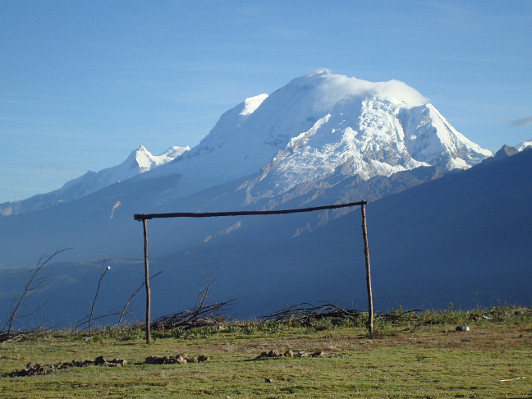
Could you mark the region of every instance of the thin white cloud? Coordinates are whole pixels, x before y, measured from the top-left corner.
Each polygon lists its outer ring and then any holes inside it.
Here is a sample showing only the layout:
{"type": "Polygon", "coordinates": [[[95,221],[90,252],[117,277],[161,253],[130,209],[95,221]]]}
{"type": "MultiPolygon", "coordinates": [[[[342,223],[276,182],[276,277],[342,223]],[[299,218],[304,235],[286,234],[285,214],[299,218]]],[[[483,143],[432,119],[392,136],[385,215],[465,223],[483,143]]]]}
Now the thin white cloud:
{"type": "Polygon", "coordinates": [[[506,124],[507,124],[514,127],[520,127],[532,125],[532,116],[527,116],[529,117],[525,117],[517,119],[506,119],[499,122],[506,124]]]}
{"type": "Polygon", "coordinates": [[[509,121],[512,126],[516,127],[520,127],[525,126],[532,125],[532,116],[522,118],[509,121]]]}
{"type": "Polygon", "coordinates": [[[67,171],[76,170],[78,169],[71,166],[55,163],[48,163],[44,162],[42,163],[35,163],[28,166],[29,168],[36,169],[52,170],[57,171],[57,170],[62,171],[67,171]]]}

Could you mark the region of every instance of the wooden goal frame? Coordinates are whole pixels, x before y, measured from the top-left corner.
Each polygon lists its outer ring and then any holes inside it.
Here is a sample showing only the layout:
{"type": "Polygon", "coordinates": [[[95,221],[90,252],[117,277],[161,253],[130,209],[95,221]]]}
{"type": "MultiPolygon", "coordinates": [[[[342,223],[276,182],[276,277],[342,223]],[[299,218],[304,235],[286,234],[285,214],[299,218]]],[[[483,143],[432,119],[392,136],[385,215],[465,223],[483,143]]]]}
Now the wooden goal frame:
{"type": "Polygon", "coordinates": [[[203,212],[193,213],[189,212],[167,213],[141,214],[134,214],[134,220],[142,221],[143,225],[144,243],[144,267],[145,265],[144,281],[146,296],[146,310],[145,331],[147,344],[151,344],[151,297],[149,269],[147,220],[159,218],[198,218],[257,215],[272,215],[300,213],[360,206],[362,219],[362,236],[363,234],[368,300],[368,313],[369,313],[367,325],[369,333],[373,333],[373,301],[369,249],[365,208],[367,201],[355,202],[306,208],[277,210],[263,211],[243,211],[221,212],[203,212]]]}

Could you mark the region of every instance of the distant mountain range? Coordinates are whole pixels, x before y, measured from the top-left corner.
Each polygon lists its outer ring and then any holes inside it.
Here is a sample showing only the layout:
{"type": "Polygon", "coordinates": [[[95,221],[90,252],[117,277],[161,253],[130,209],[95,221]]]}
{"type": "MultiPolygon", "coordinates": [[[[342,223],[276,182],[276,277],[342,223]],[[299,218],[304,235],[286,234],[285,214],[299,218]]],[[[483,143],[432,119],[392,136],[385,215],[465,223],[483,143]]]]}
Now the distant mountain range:
{"type": "MultiPolygon", "coordinates": [[[[134,213],[295,208],[367,199],[371,258],[375,265],[376,306],[382,310],[393,306],[440,307],[450,302],[465,306],[509,301],[529,304],[531,297],[523,282],[529,279],[532,242],[531,185],[531,142],[501,149],[495,156],[460,134],[418,91],[399,81],[371,82],[320,71],[295,79],[272,94],[252,97],[223,114],[209,134],[195,148],[175,147],[155,158],[142,146],[121,165],[95,173],[90,172],[55,191],[14,203],[0,204],[0,264],[4,266],[29,266],[44,254],[61,247],[74,248],[60,256],[62,263],[52,267],[54,307],[69,297],[67,310],[48,317],[47,321],[64,325],[83,309],[90,284],[104,261],[113,265],[108,281],[114,288],[101,296],[113,307],[139,283],[142,233],[140,224],[133,220],[134,213]]],[[[288,217],[149,221],[150,247],[154,270],[164,270],[165,277],[154,283],[159,313],[192,304],[202,278],[213,277],[212,296],[238,299],[237,316],[252,316],[300,301],[328,300],[363,308],[364,298],[359,214],[347,210],[314,213],[288,217]]],[[[19,281],[21,272],[11,268],[0,270],[10,281],[19,281]]],[[[13,293],[13,284],[0,295],[0,310],[13,293]]]]}
{"type": "Polygon", "coordinates": [[[12,216],[21,213],[45,209],[61,203],[73,201],[86,196],[108,186],[149,171],[156,167],[163,165],[175,159],[180,156],[186,151],[190,150],[190,147],[183,147],[173,146],[163,153],[157,156],[152,155],[142,144],[138,149],[132,152],[124,162],[117,166],[104,169],[98,172],[89,171],[82,176],[67,182],[60,189],[44,194],[36,195],[24,200],[0,204],[0,216],[12,216]]]}

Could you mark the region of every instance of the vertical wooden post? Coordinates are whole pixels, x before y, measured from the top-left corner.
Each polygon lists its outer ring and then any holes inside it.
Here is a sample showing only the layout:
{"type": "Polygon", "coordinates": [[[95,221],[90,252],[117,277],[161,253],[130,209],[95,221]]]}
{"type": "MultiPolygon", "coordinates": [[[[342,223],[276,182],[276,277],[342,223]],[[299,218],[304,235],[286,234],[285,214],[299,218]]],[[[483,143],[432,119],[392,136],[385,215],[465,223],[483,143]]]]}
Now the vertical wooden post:
{"type": "Polygon", "coordinates": [[[365,204],[363,203],[361,204],[362,224],[362,229],[364,244],[364,248],[366,271],[366,278],[368,297],[368,308],[369,314],[368,321],[367,325],[369,333],[373,333],[373,297],[372,292],[371,277],[370,260],[368,239],[367,230],[365,204]]]}
{"type": "Polygon", "coordinates": [[[143,223],[144,237],[144,251],[145,273],[145,278],[146,300],[146,325],[145,327],[146,343],[149,344],[151,343],[151,295],[149,281],[150,280],[149,273],[148,247],[147,223],[147,219],[142,219],[143,223]]]}

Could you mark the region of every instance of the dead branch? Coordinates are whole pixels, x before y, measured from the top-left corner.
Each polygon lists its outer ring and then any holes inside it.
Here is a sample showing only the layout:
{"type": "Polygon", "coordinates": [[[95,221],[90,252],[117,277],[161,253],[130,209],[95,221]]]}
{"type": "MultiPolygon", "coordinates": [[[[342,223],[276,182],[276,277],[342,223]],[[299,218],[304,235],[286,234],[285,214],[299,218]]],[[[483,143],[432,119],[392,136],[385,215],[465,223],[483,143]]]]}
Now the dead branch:
{"type": "Polygon", "coordinates": [[[35,328],[26,330],[21,330],[14,332],[9,333],[4,332],[0,332],[0,342],[13,342],[15,343],[20,341],[27,340],[31,339],[42,334],[46,334],[50,331],[40,326],[35,328]]]}
{"type": "Polygon", "coordinates": [[[154,321],[150,326],[154,329],[160,330],[173,329],[190,329],[195,327],[216,325],[227,318],[223,316],[223,312],[231,305],[237,301],[231,300],[219,302],[209,305],[205,304],[210,288],[210,281],[208,281],[198,295],[195,306],[191,309],[178,312],[174,314],[163,316],[154,321]]]}
{"type": "MultiPolygon", "coordinates": [[[[16,319],[22,317],[17,317],[17,314],[22,307],[26,299],[30,298],[36,291],[43,288],[46,284],[44,280],[36,278],[41,270],[57,255],[70,249],[70,248],[57,250],[50,256],[43,255],[37,262],[25,283],[23,293],[18,298],[14,296],[10,310],[10,315],[7,322],[4,325],[1,331],[9,335],[11,332],[13,324],[16,319]]],[[[30,316],[40,309],[41,305],[35,310],[29,313],[30,316]]]]}
{"type": "MultiPolygon", "coordinates": [[[[84,330],[88,330],[89,322],[89,315],[86,315],[76,323],[76,324],[72,330],[72,333],[86,331],[84,330]]],[[[90,320],[91,322],[111,317],[117,316],[121,313],[116,312],[114,313],[109,313],[101,315],[96,317],[92,317],[90,320]]]]}
{"type": "Polygon", "coordinates": [[[222,309],[223,311],[236,301],[232,300],[227,300],[229,301],[220,302],[209,305],[204,305],[200,308],[195,308],[178,312],[174,314],[160,317],[152,323],[152,328],[157,330],[178,329],[188,329],[196,327],[217,325],[222,321],[226,319],[223,315],[222,309]]]}
{"type": "Polygon", "coordinates": [[[102,281],[106,273],[110,270],[110,266],[104,267],[104,268],[99,279],[95,296],[91,304],[91,309],[88,320],[88,328],[89,336],[91,333],[91,325],[94,311],[94,307],[99,293],[102,281]]]}
{"type": "MultiPolygon", "coordinates": [[[[117,325],[117,329],[120,328],[121,323],[127,311],[127,309],[132,301],[135,297],[141,290],[144,286],[145,284],[143,281],[142,284],[134,291],[130,297],[126,302],[120,314],[119,321],[118,319],[117,325]]],[[[150,281],[157,276],[163,272],[161,271],[150,277],[150,281]]]]}
{"type": "MultiPolygon", "coordinates": [[[[363,311],[349,309],[345,309],[333,304],[317,304],[301,303],[275,312],[269,315],[259,317],[259,320],[282,323],[291,322],[296,324],[307,325],[316,320],[324,318],[352,318],[360,316],[363,311]]],[[[418,316],[415,314],[421,310],[415,309],[406,311],[393,311],[389,313],[378,315],[380,319],[394,323],[402,322],[406,319],[414,319],[418,316]]]]}
{"type": "Polygon", "coordinates": [[[413,310],[401,311],[393,311],[389,313],[380,315],[380,317],[384,320],[389,321],[393,323],[398,323],[404,321],[406,320],[404,319],[417,319],[417,312],[418,312],[422,311],[419,309],[411,309],[413,310]]]}

